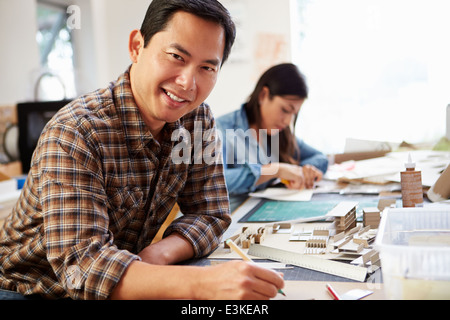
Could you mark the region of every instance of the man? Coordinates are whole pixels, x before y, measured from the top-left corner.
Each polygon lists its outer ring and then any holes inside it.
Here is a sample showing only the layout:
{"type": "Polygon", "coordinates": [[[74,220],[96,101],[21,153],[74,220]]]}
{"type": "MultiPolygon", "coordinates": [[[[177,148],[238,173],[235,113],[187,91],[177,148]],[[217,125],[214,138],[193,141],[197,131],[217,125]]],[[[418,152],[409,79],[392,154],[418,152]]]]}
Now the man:
{"type": "MultiPolygon", "coordinates": [[[[175,162],[172,158],[178,140],[173,141],[173,133],[180,129],[186,130],[194,137],[194,123],[199,124],[204,131],[215,127],[209,107],[202,103],[214,87],[220,68],[227,58],[234,40],[235,29],[227,11],[216,0],[154,0],[149,7],[141,29],[131,32],[129,44],[132,66],[107,88],[79,98],[61,110],[43,130],[22,195],[0,234],[0,288],[5,296],[17,294],[30,297],[88,299],[237,299],[241,298],[256,299],[273,297],[284,284],[280,274],[241,262],[232,262],[216,267],[198,267],[173,265],[188,258],[204,256],[216,248],[230,221],[228,200],[221,161],[196,163],[175,162]],[[170,225],[160,242],[151,243],[176,201],[184,215],[170,225]]],[[[211,141],[203,141],[202,152],[211,141]]]]}

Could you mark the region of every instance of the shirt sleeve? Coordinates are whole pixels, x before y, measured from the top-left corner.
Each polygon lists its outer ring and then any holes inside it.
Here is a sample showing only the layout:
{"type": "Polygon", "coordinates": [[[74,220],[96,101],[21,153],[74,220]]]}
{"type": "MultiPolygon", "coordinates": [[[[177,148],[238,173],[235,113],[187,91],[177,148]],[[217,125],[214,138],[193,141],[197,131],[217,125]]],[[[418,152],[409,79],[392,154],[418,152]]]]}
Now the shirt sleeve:
{"type": "MultiPolygon", "coordinates": [[[[236,121],[237,114],[234,112],[221,117],[217,122],[217,126],[222,145],[224,164],[224,170],[228,191],[230,195],[239,195],[255,191],[257,188],[256,182],[260,179],[262,164],[255,162],[249,163],[248,159],[238,161],[236,157],[238,150],[235,140],[240,138],[233,135],[227,135],[227,129],[237,130],[242,129],[236,127],[236,121]]],[[[247,147],[244,141],[244,147],[247,147]]]]}
{"type": "Polygon", "coordinates": [[[186,183],[182,191],[178,197],[178,204],[183,215],[172,223],[165,232],[165,236],[175,231],[182,235],[192,244],[195,253],[195,257],[201,257],[206,255],[216,249],[220,242],[223,234],[231,223],[230,209],[229,205],[227,188],[224,176],[223,160],[221,142],[218,138],[214,120],[211,115],[210,119],[207,112],[202,124],[204,134],[202,136],[202,155],[200,160],[199,154],[195,154],[195,148],[193,148],[192,158],[188,176],[186,183]]]}
{"type": "Polygon", "coordinates": [[[236,195],[253,192],[257,189],[256,183],[259,179],[261,175],[261,169],[262,165],[258,164],[252,164],[246,163],[242,165],[230,166],[225,168],[225,175],[227,183],[228,188],[230,195],[236,195]]]}
{"type": "Polygon", "coordinates": [[[308,145],[303,140],[297,139],[297,142],[300,149],[300,156],[301,158],[300,165],[303,166],[308,164],[313,166],[320,170],[325,174],[328,168],[328,158],[323,153],[308,145]]]}
{"type": "Polygon", "coordinates": [[[108,228],[109,223],[107,198],[102,181],[101,165],[95,155],[97,151],[88,143],[86,138],[75,129],[64,125],[55,125],[44,134],[40,144],[40,156],[37,160],[38,169],[41,175],[40,182],[45,237],[47,249],[47,258],[58,280],[64,287],[69,296],[74,299],[107,299],[130,263],[140,258],[126,250],[121,250],[113,243],[114,237],[108,228]]]}

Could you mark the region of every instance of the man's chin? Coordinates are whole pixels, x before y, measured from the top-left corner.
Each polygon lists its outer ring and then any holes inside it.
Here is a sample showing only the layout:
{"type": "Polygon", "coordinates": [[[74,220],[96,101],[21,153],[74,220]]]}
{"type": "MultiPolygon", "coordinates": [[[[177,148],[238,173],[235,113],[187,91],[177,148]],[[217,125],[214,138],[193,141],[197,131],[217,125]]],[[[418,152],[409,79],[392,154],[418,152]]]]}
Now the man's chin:
{"type": "Polygon", "coordinates": [[[164,115],[161,119],[162,120],[167,123],[174,123],[190,112],[190,110],[186,111],[187,110],[183,111],[179,110],[176,112],[171,112],[164,115]]]}

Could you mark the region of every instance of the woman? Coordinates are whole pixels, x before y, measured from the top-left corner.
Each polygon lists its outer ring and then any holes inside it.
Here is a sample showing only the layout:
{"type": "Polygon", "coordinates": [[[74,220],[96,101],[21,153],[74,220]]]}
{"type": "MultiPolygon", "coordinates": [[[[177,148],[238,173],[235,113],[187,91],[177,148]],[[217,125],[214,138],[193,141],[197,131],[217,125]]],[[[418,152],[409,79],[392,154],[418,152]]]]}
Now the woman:
{"type": "Polygon", "coordinates": [[[321,180],[328,167],[328,158],[322,153],[295,137],[295,124],[300,110],[309,93],[304,77],[295,65],[287,63],[274,66],[268,70],[262,75],[249,99],[240,109],[225,115],[217,119],[219,129],[223,139],[225,170],[226,181],[230,195],[242,194],[265,188],[271,184],[278,178],[291,189],[313,188],[315,182],[321,180]]]}

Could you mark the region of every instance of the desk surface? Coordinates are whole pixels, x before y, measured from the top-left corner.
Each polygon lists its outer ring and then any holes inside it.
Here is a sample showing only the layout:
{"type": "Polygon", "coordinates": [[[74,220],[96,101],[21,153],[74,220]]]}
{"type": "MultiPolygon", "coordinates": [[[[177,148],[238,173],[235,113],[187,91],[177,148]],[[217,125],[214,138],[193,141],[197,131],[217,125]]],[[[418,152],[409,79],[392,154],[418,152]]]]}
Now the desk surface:
{"type": "Polygon", "coordinates": [[[285,287],[283,290],[287,297],[277,297],[277,299],[294,300],[334,300],[327,291],[325,287],[327,283],[331,285],[336,292],[340,295],[342,295],[351,290],[358,289],[374,292],[361,300],[385,300],[383,285],[379,283],[365,283],[343,282],[334,282],[312,281],[285,281],[285,287]]]}
{"type": "MultiPolygon", "coordinates": [[[[358,282],[348,279],[316,271],[294,266],[292,268],[280,270],[279,271],[284,273],[284,279],[287,281],[305,281],[309,283],[312,282],[344,282],[358,284],[358,282]]],[[[260,199],[240,197],[231,200],[234,209],[232,217],[232,223],[227,231],[224,235],[224,239],[231,237],[243,226],[249,224],[239,222],[242,216],[246,214],[260,199]]],[[[359,195],[350,195],[326,194],[318,194],[313,196],[312,201],[320,201],[324,199],[339,199],[343,201],[347,200],[358,201],[358,199],[377,198],[380,196],[376,195],[363,196],[359,195]]],[[[370,274],[363,285],[378,284],[382,283],[382,274],[380,268],[372,274],[370,274]]],[[[210,264],[214,257],[221,260],[220,255],[214,254],[207,258],[190,261],[186,263],[192,265],[206,266],[210,264]]],[[[263,262],[268,260],[258,260],[263,262]]]]}

